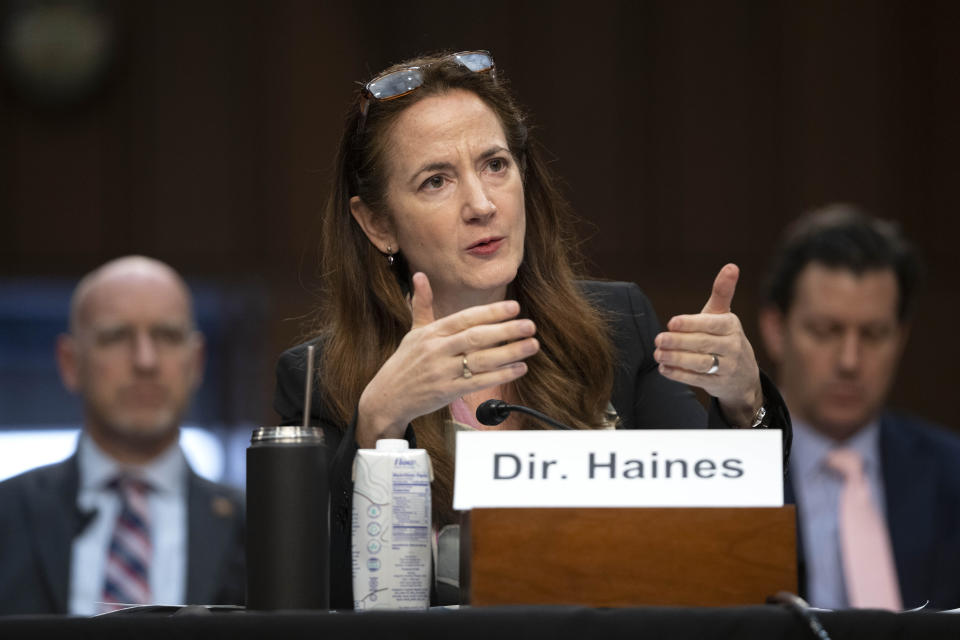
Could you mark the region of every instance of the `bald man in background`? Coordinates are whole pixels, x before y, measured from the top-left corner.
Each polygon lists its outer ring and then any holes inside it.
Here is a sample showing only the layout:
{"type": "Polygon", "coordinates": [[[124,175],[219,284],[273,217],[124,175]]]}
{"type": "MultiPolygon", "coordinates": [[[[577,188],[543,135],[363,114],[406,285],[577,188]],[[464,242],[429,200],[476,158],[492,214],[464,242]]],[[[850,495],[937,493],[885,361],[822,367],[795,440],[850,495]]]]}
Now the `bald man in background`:
{"type": "Polygon", "coordinates": [[[243,498],[237,491],[205,480],[192,471],[179,446],[180,423],[203,376],[204,340],[195,327],[190,293],[181,277],[168,265],[146,257],[132,256],[110,261],[80,280],[71,300],[69,333],[59,337],[55,353],[64,385],[83,399],[84,421],[76,452],[64,462],[36,469],[0,483],[0,614],[67,613],[86,616],[119,608],[120,604],[243,604],[245,596],[243,498]]]}

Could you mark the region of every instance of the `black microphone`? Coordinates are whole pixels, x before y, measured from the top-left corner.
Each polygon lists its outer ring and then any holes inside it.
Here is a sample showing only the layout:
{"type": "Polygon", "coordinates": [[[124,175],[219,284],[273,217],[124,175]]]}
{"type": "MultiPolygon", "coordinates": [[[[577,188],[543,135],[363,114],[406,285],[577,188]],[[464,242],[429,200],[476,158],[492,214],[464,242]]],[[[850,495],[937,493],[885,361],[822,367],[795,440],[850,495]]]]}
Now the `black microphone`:
{"type": "Polygon", "coordinates": [[[572,430],[572,428],[549,417],[544,414],[530,408],[520,405],[511,405],[499,399],[490,399],[480,404],[476,411],[476,418],[482,424],[490,426],[495,426],[505,421],[512,411],[516,411],[530,415],[558,429],[568,430],[572,430]]]}

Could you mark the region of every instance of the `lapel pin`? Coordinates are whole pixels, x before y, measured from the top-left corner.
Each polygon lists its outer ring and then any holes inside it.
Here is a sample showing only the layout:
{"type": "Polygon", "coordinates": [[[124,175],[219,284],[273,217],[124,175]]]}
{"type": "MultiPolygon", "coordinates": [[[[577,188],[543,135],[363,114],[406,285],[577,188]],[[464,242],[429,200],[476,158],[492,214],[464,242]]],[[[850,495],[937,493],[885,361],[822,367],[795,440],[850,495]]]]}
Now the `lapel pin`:
{"type": "Polygon", "coordinates": [[[211,506],[213,513],[218,516],[224,518],[231,517],[234,513],[235,509],[233,503],[227,498],[223,496],[217,496],[212,499],[211,506]]]}

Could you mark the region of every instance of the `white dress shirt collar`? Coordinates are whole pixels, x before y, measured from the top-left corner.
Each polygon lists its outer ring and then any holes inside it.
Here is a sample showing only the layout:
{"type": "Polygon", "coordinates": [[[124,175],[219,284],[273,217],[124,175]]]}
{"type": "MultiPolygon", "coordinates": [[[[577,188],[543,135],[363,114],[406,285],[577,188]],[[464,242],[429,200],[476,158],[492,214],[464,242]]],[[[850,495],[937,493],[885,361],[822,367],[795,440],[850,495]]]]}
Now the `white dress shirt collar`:
{"type": "Polygon", "coordinates": [[[188,468],[186,459],[178,443],[174,443],[146,465],[125,465],[117,461],[99,447],[88,434],[82,432],[78,444],[77,455],[79,472],[80,492],[102,490],[119,475],[130,472],[148,482],[152,490],[162,494],[181,495],[185,492],[188,468]]]}
{"type": "Polygon", "coordinates": [[[833,449],[841,447],[851,448],[859,453],[864,462],[864,472],[873,477],[878,474],[880,463],[879,438],[879,420],[875,419],[870,422],[862,429],[845,441],[839,442],[820,432],[801,420],[793,418],[793,438],[791,460],[795,477],[805,479],[823,472],[826,456],[833,449]]]}

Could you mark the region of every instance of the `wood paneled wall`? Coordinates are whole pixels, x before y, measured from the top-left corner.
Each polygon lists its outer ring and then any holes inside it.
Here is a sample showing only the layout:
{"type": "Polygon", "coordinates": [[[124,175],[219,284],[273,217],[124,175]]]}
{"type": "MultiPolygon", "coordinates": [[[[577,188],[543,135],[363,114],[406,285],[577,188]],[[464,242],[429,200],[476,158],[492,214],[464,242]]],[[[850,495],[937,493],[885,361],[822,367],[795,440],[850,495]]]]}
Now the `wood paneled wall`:
{"type": "MultiPolygon", "coordinates": [[[[526,105],[580,216],[585,251],[595,275],[637,281],[654,299],[662,318],[701,307],[717,268],[731,260],[744,269],[735,307],[754,339],[758,288],[775,239],[785,224],[810,207],[838,200],[858,203],[883,216],[896,219],[924,253],[930,274],[891,403],[958,427],[946,402],[958,381],[956,236],[960,87],[960,5],[951,2],[865,1],[630,1],[484,3],[426,0],[413,3],[220,0],[107,3],[121,32],[117,60],[107,85],[87,103],[68,110],[33,109],[5,85],[0,106],[0,274],[77,276],[110,257],[138,251],[165,259],[189,275],[264,282],[271,293],[270,345],[264,352],[275,354],[296,341],[316,276],[317,214],[327,191],[335,142],[355,81],[422,50],[489,48],[526,105]]],[[[264,357],[263,418],[268,421],[273,358],[264,357]]]]}

